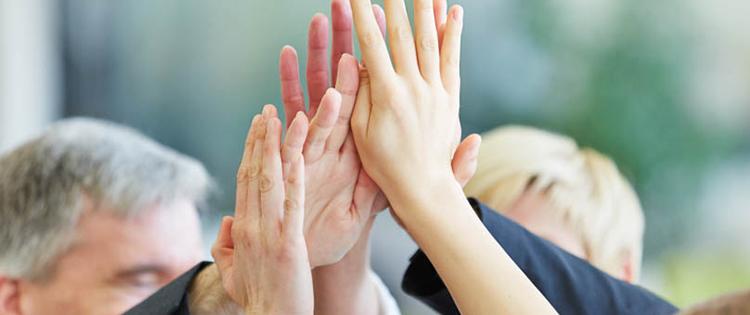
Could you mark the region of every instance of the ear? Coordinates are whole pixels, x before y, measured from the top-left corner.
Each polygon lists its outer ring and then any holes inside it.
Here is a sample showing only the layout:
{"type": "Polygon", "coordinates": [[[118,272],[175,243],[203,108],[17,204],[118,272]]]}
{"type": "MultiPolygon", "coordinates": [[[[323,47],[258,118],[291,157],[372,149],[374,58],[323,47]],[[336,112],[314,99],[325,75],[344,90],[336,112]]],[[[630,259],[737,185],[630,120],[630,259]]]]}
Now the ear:
{"type": "Polygon", "coordinates": [[[0,275],[0,315],[18,315],[22,314],[20,306],[20,284],[18,279],[10,278],[0,275]]]}
{"type": "Polygon", "coordinates": [[[632,284],[637,281],[636,270],[635,262],[633,262],[633,258],[631,253],[628,251],[623,254],[621,270],[621,276],[620,278],[624,281],[632,284]]]}

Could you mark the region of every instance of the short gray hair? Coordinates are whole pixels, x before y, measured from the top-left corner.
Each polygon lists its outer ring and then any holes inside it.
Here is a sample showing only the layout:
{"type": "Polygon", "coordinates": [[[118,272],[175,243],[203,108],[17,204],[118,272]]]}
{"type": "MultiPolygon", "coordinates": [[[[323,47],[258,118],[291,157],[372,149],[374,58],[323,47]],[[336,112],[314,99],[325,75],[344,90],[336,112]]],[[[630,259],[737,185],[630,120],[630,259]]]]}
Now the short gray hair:
{"type": "Polygon", "coordinates": [[[125,218],[137,215],[151,205],[170,202],[180,198],[186,198],[198,204],[204,202],[211,183],[208,173],[199,162],[163,146],[132,129],[103,121],[85,118],[72,118],[55,124],[40,136],[9,152],[0,157],[0,274],[8,277],[36,279],[46,276],[54,264],[57,257],[65,251],[72,241],[75,228],[81,214],[84,198],[92,201],[99,210],[112,211],[125,218]]]}

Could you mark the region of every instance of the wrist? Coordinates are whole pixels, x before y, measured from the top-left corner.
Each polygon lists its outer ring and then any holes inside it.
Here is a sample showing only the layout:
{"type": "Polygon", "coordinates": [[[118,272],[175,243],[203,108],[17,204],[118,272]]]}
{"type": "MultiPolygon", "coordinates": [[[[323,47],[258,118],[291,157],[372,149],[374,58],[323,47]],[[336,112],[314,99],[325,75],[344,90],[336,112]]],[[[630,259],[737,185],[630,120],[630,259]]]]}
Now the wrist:
{"type": "Polygon", "coordinates": [[[391,209],[398,215],[401,220],[408,220],[416,216],[427,215],[431,216],[446,211],[453,212],[458,203],[468,203],[462,188],[451,172],[443,172],[429,177],[425,176],[415,180],[410,184],[395,188],[385,193],[391,205],[391,209]]]}
{"type": "Polygon", "coordinates": [[[462,191],[450,168],[440,168],[426,171],[427,172],[402,172],[401,176],[385,184],[380,186],[392,208],[396,205],[401,204],[409,204],[417,202],[421,202],[427,199],[432,199],[439,192],[444,192],[448,191],[455,192],[456,188],[462,191]]]}
{"type": "Polygon", "coordinates": [[[202,315],[203,314],[239,314],[241,309],[231,298],[226,292],[222,284],[221,278],[216,265],[212,264],[197,274],[189,289],[189,307],[192,314],[202,315]]]}

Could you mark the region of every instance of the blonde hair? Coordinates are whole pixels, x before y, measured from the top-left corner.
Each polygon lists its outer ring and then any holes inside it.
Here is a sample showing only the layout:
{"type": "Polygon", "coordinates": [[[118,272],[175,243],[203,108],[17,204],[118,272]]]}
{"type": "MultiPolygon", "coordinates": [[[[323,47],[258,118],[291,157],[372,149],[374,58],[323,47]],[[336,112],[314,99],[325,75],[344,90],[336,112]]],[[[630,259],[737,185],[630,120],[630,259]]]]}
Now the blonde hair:
{"type": "Polygon", "coordinates": [[[573,139],[530,127],[510,126],[495,129],[483,135],[483,143],[480,150],[477,174],[465,187],[466,194],[476,198],[501,212],[506,211],[527,191],[543,194],[549,203],[551,211],[577,233],[584,246],[589,263],[617,277],[621,275],[623,264],[628,259],[631,263],[633,280],[638,279],[642,249],[642,238],[644,227],[644,219],[639,200],[629,183],[622,176],[613,162],[605,156],[591,149],[580,149],[573,139]]]}

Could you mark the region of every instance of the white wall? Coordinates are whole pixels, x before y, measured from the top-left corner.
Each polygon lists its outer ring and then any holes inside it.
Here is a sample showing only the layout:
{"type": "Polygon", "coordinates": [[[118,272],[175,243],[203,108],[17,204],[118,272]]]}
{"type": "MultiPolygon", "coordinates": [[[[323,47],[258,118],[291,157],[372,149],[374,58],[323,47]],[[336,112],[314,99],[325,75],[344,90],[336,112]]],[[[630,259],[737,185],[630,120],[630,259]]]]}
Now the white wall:
{"type": "Polygon", "coordinates": [[[59,91],[60,87],[58,53],[57,15],[55,1],[39,0],[0,0],[0,153],[16,145],[37,133],[59,115],[59,91]]]}

